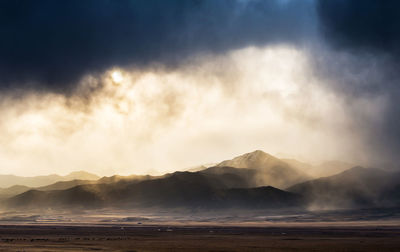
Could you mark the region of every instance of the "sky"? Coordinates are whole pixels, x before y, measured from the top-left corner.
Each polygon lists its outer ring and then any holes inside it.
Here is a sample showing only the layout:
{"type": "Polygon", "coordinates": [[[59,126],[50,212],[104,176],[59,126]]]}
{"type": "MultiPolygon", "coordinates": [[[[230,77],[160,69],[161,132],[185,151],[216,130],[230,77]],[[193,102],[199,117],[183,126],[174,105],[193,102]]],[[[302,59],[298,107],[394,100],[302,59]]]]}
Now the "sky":
{"type": "Polygon", "coordinates": [[[224,160],[248,152],[259,149],[280,157],[289,157],[312,163],[328,160],[340,160],[372,167],[398,166],[400,145],[400,77],[399,66],[400,18],[397,14],[400,5],[399,1],[349,0],[326,1],[322,0],[170,0],[84,0],[57,1],[45,0],[3,0],[0,6],[0,173],[30,176],[53,173],[64,174],[77,170],[84,170],[102,175],[123,174],[160,174],[224,160]]]}

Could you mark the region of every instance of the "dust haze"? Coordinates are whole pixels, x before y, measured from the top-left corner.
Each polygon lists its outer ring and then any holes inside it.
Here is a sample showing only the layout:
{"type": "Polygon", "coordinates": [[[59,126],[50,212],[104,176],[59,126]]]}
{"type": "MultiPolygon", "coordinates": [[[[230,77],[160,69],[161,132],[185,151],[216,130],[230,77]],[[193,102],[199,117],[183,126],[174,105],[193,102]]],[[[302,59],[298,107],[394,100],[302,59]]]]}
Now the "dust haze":
{"type": "Polygon", "coordinates": [[[378,123],[386,104],[385,96],[355,98],[350,102],[324,84],[325,80],[313,74],[308,54],[293,46],[277,46],[273,47],[251,47],[233,51],[218,57],[207,55],[188,61],[185,67],[172,71],[159,67],[154,67],[144,70],[113,68],[101,74],[82,78],[78,88],[80,94],[89,93],[91,97],[68,96],[52,93],[32,93],[3,97],[1,104],[1,114],[4,119],[1,123],[1,172],[22,175],[33,175],[53,173],[65,174],[74,170],[85,170],[103,175],[120,174],[158,174],[216,161],[254,149],[262,149],[287,157],[315,163],[327,160],[340,160],[364,164],[375,160],[366,143],[365,132],[352,120],[355,114],[363,117],[363,122],[374,125],[378,123]]]}

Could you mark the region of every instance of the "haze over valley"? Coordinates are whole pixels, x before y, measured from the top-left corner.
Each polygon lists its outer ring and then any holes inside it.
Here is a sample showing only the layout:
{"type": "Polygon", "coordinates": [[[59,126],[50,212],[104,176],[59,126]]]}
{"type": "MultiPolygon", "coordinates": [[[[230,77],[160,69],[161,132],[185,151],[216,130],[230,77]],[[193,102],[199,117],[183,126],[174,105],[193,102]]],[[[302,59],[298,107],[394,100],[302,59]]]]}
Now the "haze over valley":
{"type": "MultiPolygon", "coordinates": [[[[100,177],[86,172],[75,172],[65,176],[13,177],[16,184],[0,190],[1,200],[1,207],[3,211],[30,209],[33,213],[41,210],[52,211],[67,211],[105,209],[125,210],[154,212],[155,214],[168,209],[185,212],[196,211],[228,213],[232,211],[262,211],[294,213],[310,213],[327,210],[332,211],[359,210],[361,215],[363,209],[391,209],[399,207],[400,172],[375,168],[349,167],[344,171],[342,166],[337,167],[337,173],[319,178],[304,171],[305,163],[300,166],[292,165],[300,163],[293,160],[286,162],[259,149],[196,171],[179,171],[158,176],[140,175],[100,177]],[[51,181],[56,177],[61,181],[51,181]]],[[[332,173],[332,169],[328,164],[327,173],[332,173]]],[[[318,169],[325,169],[322,165],[318,169]]]]}

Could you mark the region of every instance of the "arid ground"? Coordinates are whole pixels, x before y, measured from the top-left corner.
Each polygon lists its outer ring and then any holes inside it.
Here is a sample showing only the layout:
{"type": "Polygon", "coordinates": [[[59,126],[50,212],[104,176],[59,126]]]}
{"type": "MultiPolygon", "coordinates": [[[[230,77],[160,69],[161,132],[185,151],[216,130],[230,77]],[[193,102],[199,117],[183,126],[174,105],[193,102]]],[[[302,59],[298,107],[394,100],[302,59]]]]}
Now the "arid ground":
{"type": "Polygon", "coordinates": [[[0,229],[0,251],[325,251],[400,251],[400,226],[386,225],[382,226],[376,225],[357,226],[323,225],[303,226],[297,225],[278,225],[265,227],[225,226],[210,226],[206,225],[192,226],[179,225],[175,226],[159,225],[142,226],[138,225],[93,225],[89,226],[77,225],[1,225],[0,229]]]}

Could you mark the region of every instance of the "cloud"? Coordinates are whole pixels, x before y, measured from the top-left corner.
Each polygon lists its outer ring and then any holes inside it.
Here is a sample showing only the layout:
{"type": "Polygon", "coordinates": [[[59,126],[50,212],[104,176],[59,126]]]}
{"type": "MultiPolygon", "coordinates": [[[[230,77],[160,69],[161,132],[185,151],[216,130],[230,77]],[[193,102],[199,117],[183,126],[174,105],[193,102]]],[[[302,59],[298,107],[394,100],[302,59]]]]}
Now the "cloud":
{"type": "Polygon", "coordinates": [[[319,0],[317,6],[320,21],[324,34],[332,44],[339,48],[350,48],[359,51],[371,51],[386,52],[392,55],[399,56],[400,50],[400,16],[397,14],[400,7],[400,2],[395,0],[380,1],[372,0],[345,0],[329,1],[319,0]]]}
{"type": "MultiPolygon", "coordinates": [[[[355,97],[364,97],[371,100],[378,97],[385,102],[385,109],[376,117],[381,119],[372,123],[362,117],[362,110],[358,109],[354,110],[354,119],[360,126],[360,130],[368,130],[366,136],[369,140],[369,145],[375,149],[372,155],[376,155],[378,159],[394,162],[399,162],[398,153],[400,149],[400,136],[399,132],[400,124],[400,111],[399,107],[400,93],[400,74],[398,70],[400,66],[400,16],[396,13],[400,6],[400,2],[395,0],[381,1],[367,0],[363,1],[353,0],[325,1],[321,0],[316,3],[319,20],[319,27],[324,40],[327,44],[322,49],[312,52],[315,63],[313,68],[316,74],[325,78],[327,85],[334,89],[351,103],[355,97]]],[[[374,108],[367,106],[364,110],[374,108]]],[[[353,109],[349,105],[349,110],[353,109]]]]}
{"type": "MultiPolygon", "coordinates": [[[[307,53],[295,47],[282,46],[250,47],[232,51],[226,55],[202,57],[174,71],[119,69],[122,81],[112,80],[113,69],[98,77],[105,83],[102,87],[91,94],[91,104],[82,104],[80,99],[72,100],[61,94],[32,94],[22,100],[10,99],[0,107],[0,112],[3,119],[0,123],[0,160],[2,164],[0,173],[31,174],[63,173],[82,169],[100,174],[162,173],[211,162],[217,162],[256,149],[264,149],[272,154],[285,153],[309,161],[319,161],[327,159],[342,159],[354,161],[369,161],[365,156],[369,146],[365,145],[363,135],[358,133],[344,100],[322,84],[311,71],[307,53]]],[[[366,112],[365,118],[374,117],[382,106],[377,100],[373,105],[374,110],[366,112]]],[[[360,98],[353,101],[363,108],[372,101],[360,98]]]]}
{"type": "Polygon", "coordinates": [[[0,83],[1,137],[0,158],[5,167],[23,173],[27,164],[36,163],[40,173],[48,172],[64,160],[61,170],[66,171],[72,167],[101,172],[114,167],[121,172],[139,172],[150,169],[171,170],[204,162],[215,161],[255,149],[264,149],[269,152],[296,154],[304,158],[334,158],[371,164],[386,161],[397,161],[400,148],[400,115],[399,32],[398,1],[384,1],[262,0],[162,0],[110,1],[105,0],[37,1],[0,1],[0,83]],[[119,70],[117,82],[111,77],[119,70]],[[11,99],[22,94],[24,99],[11,99]],[[155,160],[154,153],[162,153],[155,160]]]}
{"type": "Polygon", "coordinates": [[[312,33],[312,14],[311,1],[288,1],[284,3],[278,0],[265,1],[257,0],[240,1],[224,0],[190,0],[186,1],[176,0],[167,1],[161,0],[122,0],[118,1],[100,0],[78,0],[62,1],[40,0],[36,1],[20,0],[8,0],[0,2],[0,89],[48,91],[70,94],[84,75],[101,73],[112,67],[147,67],[154,64],[163,67],[172,68],[180,64],[190,56],[207,53],[214,54],[224,53],[230,50],[251,45],[264,45],[268,43],[296,43],[308,33],[312,33]]]}

